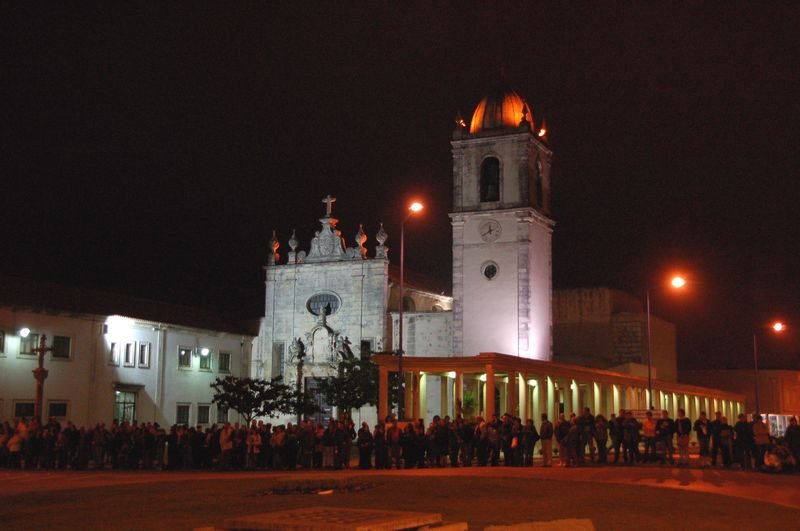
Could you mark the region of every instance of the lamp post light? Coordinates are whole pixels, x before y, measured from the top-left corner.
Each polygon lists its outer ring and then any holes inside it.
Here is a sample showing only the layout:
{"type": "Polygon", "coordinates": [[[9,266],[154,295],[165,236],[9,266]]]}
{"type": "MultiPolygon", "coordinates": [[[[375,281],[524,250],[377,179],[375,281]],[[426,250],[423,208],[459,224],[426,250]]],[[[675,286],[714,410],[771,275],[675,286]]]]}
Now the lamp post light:
{"type": "Polygon", "coordinates": [[[400,226],[400,269],[399,292],[399,312],[398,345],[398,373],[400,378],[398,408],[398,420],[404,420],[405,392],[405,375],[403,371],[403,329],[404,307],[404,227],[407,220],[414,214],[418,213],[424,209],[423,205],[418,202],[413,202],[408,208],[408,213],[404,218],[400,226]]]}
{"type": "MultiPolygon", "coordinates": [[[[647,365],[648,395],[648,409],[653,409],[652,382],[652,342],[651,319],[651,289],[648,288],[646,292],[646,304],[647,326],[647,352],[648,350],[647,365]]],[[[671,287],[675,289],[682,289],[686,284],[685,278],[681,276],[674,276],[670,281],[671,287]]]]}
{"type": "MultiPolygon", "coordinates": [[[[754,379],[755,383],[754,387],[755,395],[755,409],[754,414],[759,414],[760,412],[759,392],[758,375],[758,355],[757,332],[753,331],[753,348],[754,370],[754,379]]],[[[775,321],[770,327],[775,333],[780,333],[786,330],[786,325],[780,321],[775,321]]]]}

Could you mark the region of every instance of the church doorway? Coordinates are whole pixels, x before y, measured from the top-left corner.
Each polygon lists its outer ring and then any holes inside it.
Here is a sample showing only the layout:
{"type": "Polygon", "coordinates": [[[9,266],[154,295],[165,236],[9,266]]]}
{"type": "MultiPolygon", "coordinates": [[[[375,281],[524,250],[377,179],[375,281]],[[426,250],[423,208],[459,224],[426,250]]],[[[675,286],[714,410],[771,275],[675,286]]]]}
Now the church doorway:
{"type": "Polygon", "coordinates": [[[305,393],[314,401],[320,410],[315,414],[307,418],[313,419],[316,423],[326,425],[329,419],[333,417],[333,409],[327,402],[319,389],[319,382],[317,378],[313,377],[306,377],[304,383],[305,393]]]}

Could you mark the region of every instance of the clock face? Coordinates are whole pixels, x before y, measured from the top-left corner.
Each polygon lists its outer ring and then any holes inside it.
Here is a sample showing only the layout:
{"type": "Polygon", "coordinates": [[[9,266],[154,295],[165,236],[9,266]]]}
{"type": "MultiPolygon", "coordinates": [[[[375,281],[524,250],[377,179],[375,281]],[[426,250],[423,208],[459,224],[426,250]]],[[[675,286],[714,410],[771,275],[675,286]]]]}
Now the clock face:
{"type": "Polygon", "coordinates": [[[500,223],[493,219],[489,219],[482,222],[479,226],[479,234],[483,241],[488,242],[494,242],[500,237],[502,230],[500,223]]]}

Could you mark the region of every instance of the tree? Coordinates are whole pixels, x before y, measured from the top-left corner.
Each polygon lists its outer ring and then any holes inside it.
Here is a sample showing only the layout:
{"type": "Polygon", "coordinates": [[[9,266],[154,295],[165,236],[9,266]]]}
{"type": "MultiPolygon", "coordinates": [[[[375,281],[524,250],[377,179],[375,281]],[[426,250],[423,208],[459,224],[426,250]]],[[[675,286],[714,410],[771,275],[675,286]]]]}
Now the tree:
{"type": "Polygon", "coordinates": [[[378,367],[370,359],[342,358],[336,368],[337,375],[327,378],[318,378],[319,389],[328,403],[336,407],[342,412],[348,412],[352,409],[358,409],[366,405],[375,405],[377,401],[378,367]]]}
{"type": "Polygon", "coordinates": [[[215,390],[212,402],[226,408],[239,412],[245,419],[248,425],[257,417],[272,417],[279,413],[289,413],[293,411],[293,398],[295,391],[292,387],[282,383],[282,379],[278,377],[269,380],[246,378],[240,378],[233,376],[228,376],[224,378],[218,378],[209,385],[215,390]]]}

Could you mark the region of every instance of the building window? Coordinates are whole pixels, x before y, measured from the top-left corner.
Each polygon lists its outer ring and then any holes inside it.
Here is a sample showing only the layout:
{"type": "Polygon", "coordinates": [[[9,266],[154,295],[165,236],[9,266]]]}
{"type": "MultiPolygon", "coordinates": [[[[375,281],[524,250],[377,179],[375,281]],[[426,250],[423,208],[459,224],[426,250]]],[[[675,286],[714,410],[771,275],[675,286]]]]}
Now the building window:
{"type": "Polygon", "coordinates": [[[499,201],[500,171],[500,164],[498,159],[494,157],[489,157],[483,161],[481,166],[480,187],[480,202],[494,202],[499,201]]]}
{"type": "Polygon", "coordinates": [[[231,353],[227,352],[219,352],[218,369],[219,372],[230,372],[231,353]]]}
{"type": "Polygon", "coordinates": [[[123,359],[123,365],[126,367],[131,367],[135,366],[135,346],[133,342],[129,342],[124,344],[123,359]]]}
{"type": "Polygon", "coordinates": [[[211,361],[213,357],[213,353],[209,350],[207,350],[204,356],[201,351],[199,358],[199,370],[210,371],[211,369],[211,361]]]}
{"type": "Polygon", "coordinates": [[[58,359],[69,359],[71,354],[71,337],[67,336],[54,336],[51,351],[51,357],[58,359]]]}
{"type": "Polygon", "coordinates": [[[374,349],[374,339],[362,339],[360,342],[360,359],[365,360],[370,359],[371,356],[374,349]]]}
{"type": "Polygon", "coordinates": [[[138,345],[138,366],[141,368],[149,368],[150,364],[150,356],[151,344],[148,342],[140,342],[138,345]]]}
{"type": "Polygon", "coordinates": [[[24,418],[33,417],[35,409],[34,402],[24,401],[14,401],[14,416],[17,418],[24,418]]]}
{"type": "Polygon", "coordinates": [[[27,337],[20,337],[20,354],[27,355],[35,355],[34,349],[38,348],[39,342],[39,334],[31,332],[27,337]]]}
{"type": "Polygon", "coordinates": [[[206,404],[198,404],[197,411],[197,424],[202,425],[206,425],[210,423],[210,405],[206,404]]]}
{"type": "Polygon", "coordinates": [[[217,408],[217,423],[223,423],[228,421],[228,408],[218,403],[217,408]]]}
{"type": "Polygon", "coordinates": [[[498,272],[498,265],[492,261],[488,261],[481,265],[481,272],[487,280],[492,280],[497,276],[498,272]]]}
{"type": "Polygon", "coordinates": [[[0,355],[6,354],[5,353],[5,332],[1,330],[0,331],[0,355]]]}
{"type": "Polygon", "coordinates": [[[188,425],[190,418],[190,404],[178,404],[176,410],[176,424],[181,425],[188,425]]]}
{"type": "Polygon", "coordinates": [[[285,342],[274,342],[272,352],[272,378],[279,377],[283,377],[284,373],[285,355],[285,342]]]}
{"type": "Polygon", "coordinates": [[[341,304],[339,297],[332,293],[319,293],[312,296],[307,302],[307,308],[310,313],[317,316],[322,315],[323,311],[327,315],[335,314],[341,304]]]}
{"type": "Polygon", "coordinates": [[[109,364],[117,366],[119,365],[119,345],[115,342],[111,342],[109,346],[108,359],[109,364]]]}
{"type": "Polygon", "coordinates": [[[135,420],[136,406],[136,392],[120,390],[115,390],[115,419],[120,422],[132,422],[135,420]]]}
{"type": "Polygon", "coordinates": [[[48,403],[48,416],[51,417],[61,418],[63,419],[68,417],[68,402],[62,401],[53,401],[48,403]]]}
{"type": "Polygon", "coordinates": [[[178,368],[191,368],[191,363],[192,349],[185,347],[179,347],[178,354],[178,368]]]}

